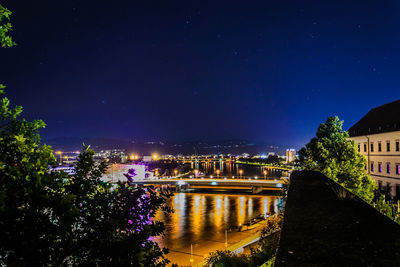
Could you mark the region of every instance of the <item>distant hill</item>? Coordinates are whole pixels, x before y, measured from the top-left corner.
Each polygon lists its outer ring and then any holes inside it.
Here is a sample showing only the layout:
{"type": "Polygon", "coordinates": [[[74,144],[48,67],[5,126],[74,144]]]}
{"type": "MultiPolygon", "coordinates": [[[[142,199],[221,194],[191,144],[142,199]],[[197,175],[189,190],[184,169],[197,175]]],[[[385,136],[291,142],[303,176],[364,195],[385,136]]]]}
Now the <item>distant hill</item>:
{"type": "Polygon", "coordinates": [[[285,153],[286,147],[282,147],[275,145],[250,142],[245,140],[233,140],[206,142],[198,141],[189,142],[153,141],[137,141],[111,138],[101,137],[88,138],[76,137],[60,137],[56,138],[46,139],[42,142],[52,146],[54,150],[69,151],[73,151],[80,150],[83,143],[90,146],[96,151],[111,149],[124,149],[129,153],[139,153],[143,155],[148,155],[156,152],[162,154],[170,154],[174,155],[179,154],[189,155],[196,154],[240,154],[245,153],[256,154],[260,154],[272,152],[282,155],[285,153]]]}

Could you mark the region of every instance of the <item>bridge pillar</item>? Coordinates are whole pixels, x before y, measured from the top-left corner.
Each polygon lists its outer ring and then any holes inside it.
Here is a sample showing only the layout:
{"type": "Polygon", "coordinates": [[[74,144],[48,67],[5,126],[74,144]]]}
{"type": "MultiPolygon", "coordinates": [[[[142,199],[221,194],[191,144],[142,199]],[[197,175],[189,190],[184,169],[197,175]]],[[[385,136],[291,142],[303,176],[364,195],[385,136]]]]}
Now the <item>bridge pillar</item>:
{"type": "Polygon", "coordinates": [[[255,194],[261,193],[263,191],[263,187],[259,186],[253,186],[252,189],[252,193],[255,194]]]}

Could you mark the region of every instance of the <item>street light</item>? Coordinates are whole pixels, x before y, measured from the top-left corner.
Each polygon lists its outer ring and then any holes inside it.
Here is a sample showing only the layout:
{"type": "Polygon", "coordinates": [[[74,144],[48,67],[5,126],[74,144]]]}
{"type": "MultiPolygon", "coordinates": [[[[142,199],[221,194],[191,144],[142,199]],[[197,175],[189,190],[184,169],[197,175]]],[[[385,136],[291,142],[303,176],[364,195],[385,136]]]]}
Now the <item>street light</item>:
{"type": "Polygon", "coordinates": [[[239,171],[240,179],[241,179],[243,174],[243,170],[241,168],[239,171]]]}
{"type": "Polygon", "coordinates": [[[153,160],[158,160],[158,154],[153,154],[152,156],[153,160]]]}
{"type": "Polygon", "coordinates": [[[176,168],[174,171],[175,176],[177,176],[178,172],[178,170],[176,168]]]}
{"type": "Polygon", "coordinates": [[[60,159],[60,165],[62,165],[62,153],[64,152],[60,151],[57,151],[56,154],[58,154],[60,159]]]}
{"type": "Polygon", "coordinates": [[[193,245],[191,242],[191,253],[190,258],[190,262],[192,265],[194,261],[193,254],[193,245]]]}
{"type": "Polygon", "coordinates": [[[196,179],[198,175],[198,170],[196,169],[194,171],[196,179]]]}
{"type": "Polygon", "coordinates": [[[217,178],[219,178],[220,170],[218,168],[216,171],[217,174],[217,178]]]}
{"type": "Polygon", "coordinates": [[[228,246],[227,235],[227,229],[225,229],[225,248],[229,247],[228,246]]]}
{"type": "Polygon", "coordinates": [[[267,175],[267,170],[264,170],[263,172],[264,176],[265,180],[267,175]]]}

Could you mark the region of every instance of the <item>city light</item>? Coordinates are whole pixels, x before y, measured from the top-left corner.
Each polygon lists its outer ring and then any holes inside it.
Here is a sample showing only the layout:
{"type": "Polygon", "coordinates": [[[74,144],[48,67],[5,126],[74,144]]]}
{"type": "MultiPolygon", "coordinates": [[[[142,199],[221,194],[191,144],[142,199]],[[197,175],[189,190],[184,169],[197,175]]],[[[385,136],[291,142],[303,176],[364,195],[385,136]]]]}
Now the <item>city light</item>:
{"type": "Polygon", "coordinates": [[[59,162],[60,160],[59,164],[62,165],[62,153],[64,152],[60,151],[58,151],[55,153],[59,155],[59,162]]]}
{"type": "Polygon", "coordinates": [[[159,158],[158,154],[153,154],[152,157],[153,160],[158,160],[159,158]]]}

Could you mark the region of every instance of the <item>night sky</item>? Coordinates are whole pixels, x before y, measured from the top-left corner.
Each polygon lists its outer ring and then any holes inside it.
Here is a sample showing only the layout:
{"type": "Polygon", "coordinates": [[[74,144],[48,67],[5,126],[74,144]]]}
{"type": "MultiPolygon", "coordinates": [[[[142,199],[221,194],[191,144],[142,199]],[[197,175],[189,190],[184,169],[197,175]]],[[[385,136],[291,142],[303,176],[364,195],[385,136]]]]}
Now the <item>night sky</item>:
{"type": "Polygon", "coordinates": [[[302,145],[313,136],[319,123],[325,121],[328,116],[337,115],[344,120],[346,130],[372,108],[400,98],[400,1],[339,1],[150,1],[50,0],[34,1],[0,0],[1,4],[13,11],[14,39],[19,46],[0,50],[0,81],[7,86],[7,95],[14,103],[24,106],[24,114],[28,119],[41,118],[47,123],[46,129],[41,132],[45,138],[68,136],[105,137],[145,140],[175,140],[179,141],[243,139],[296,146],[302,145]]]}

